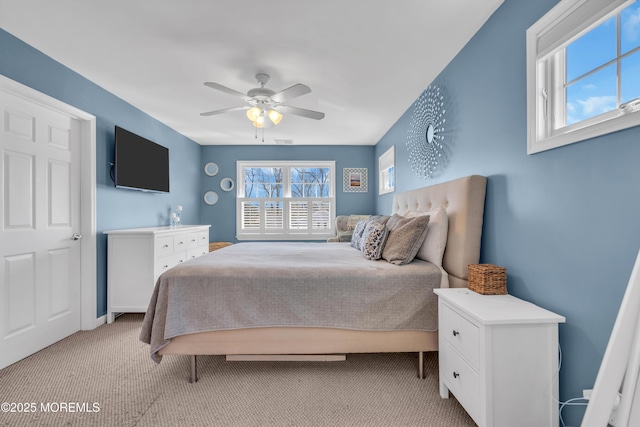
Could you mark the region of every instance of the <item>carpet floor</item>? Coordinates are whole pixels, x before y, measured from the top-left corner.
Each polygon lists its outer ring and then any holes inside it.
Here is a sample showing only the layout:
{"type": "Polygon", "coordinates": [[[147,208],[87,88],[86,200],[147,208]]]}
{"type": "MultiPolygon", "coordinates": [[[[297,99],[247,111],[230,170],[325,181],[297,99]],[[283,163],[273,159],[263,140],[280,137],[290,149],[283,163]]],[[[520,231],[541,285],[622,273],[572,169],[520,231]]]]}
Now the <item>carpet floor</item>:
{"type": "Polygon", "coordinates": [[[223,356],[202,356],[198,358],[199,383],[188,383],[189,361],[187,356],[166,356],[158,366],[150,360],[148,346],[138,340],[143,315],[129,314],[120,317],[112,324],[77,333],[35,354],[0,371],[0,426],[328,426],[413,426],[458,427],[476,425],[454,398],[441,399],[438,393],[438,375],[437,352],[426,353],[425,363],[426,380],[417,379],[417,354],[354,354],[339,362],[227,362],[223,356]]]}

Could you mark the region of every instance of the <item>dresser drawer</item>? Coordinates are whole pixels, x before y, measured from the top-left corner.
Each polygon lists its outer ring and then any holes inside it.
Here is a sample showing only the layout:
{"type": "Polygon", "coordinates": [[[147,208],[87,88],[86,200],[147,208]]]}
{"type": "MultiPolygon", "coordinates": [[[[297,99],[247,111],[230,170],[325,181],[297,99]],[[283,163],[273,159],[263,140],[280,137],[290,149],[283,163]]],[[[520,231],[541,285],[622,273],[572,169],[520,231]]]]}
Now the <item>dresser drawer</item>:
{"type": "Polygon", "coordinates": [[[156,259],[155,264],[155,272],[156,278],[166,271],[178,264],[186,261],[186,253],[177,254],[168,256],[161,258],[156,259]]]}
{"type": "Polygon", "coordinates": [[[187,253],[187,258],[188,260],[197,258],[207,253],[208,253],[208,248],[207,246],[204,246],[193,249],[190,249],[187,253]]]}
{"type": "Polygon", "coordinates": [[[199,237],[197,232],[193,232],[195,233],[191,233],[187,234],[187,247],[189,250],[194,249],[200,246],[199,241],[199,237]]]}
{"type": "Polygon", "coordinates": [[[463,356],[473,367],[477,369],[479,365],[479,331],[478,327],[444,304],[441,304],[441,323],[439,327],[439,334],[445,340],[463,356]]]}
{"type": "Polygon", "coordinates": [[[166,256],[172,254],[174,250],[174,241],[173,236],[168,236],[164,237],[159,237],[155,239],[155,254],[156,258],[166,256]]]}
{"type": "Polygon", "coordinates": [[[185,251],[187,250],[187,234],[179,234],[181,235],[177,235],[173,236],[174,252],[185,251]]]}
{"type": "Polygon", "coordinates": [[[203,231],[205,232],[199,232],[198,235],[198,239],[199,243],[198,246],[207,246],[209,242],[209,232],[207,231],[203,231]]]}
{"type": "Polygon", "coordinates": [[[480,404],[479,400],[480,396],[480,381],[479,374],[456,353],[451,346],[448,345],[446,341],[441,341],[439,352],[439,368],[440,380],[444,382],[449,389],[472,418],[477,422],[479,413],[480,404]]]}

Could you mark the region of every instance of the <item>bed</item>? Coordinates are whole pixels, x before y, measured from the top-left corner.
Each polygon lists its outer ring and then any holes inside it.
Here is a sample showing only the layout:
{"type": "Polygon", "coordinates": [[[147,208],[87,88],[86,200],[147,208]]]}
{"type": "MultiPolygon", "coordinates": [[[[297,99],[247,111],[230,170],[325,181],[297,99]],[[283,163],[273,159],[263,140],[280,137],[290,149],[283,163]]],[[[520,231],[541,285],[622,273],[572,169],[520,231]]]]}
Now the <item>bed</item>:
{"type": "MultiPolygon", "coordinates": [[[[432,287],[467,287],[467,265],[479,262],[486,182],[486,177],[473,175],[394,195],[392,213],[404,217],[414,217],[446,211],[440,263],[422,255],[425,244],[414,261],[404,265],[395,265],[383,259],[375,261],[365,259],[350,243],[249,242],[232,245],[187,262],[166,272],[159,278],[143,322],[140,339],[149,344],[152,359],[159,363],[164,355],[189,355],[191,362],[191,382],[197,381],[196,355],[225,355],[231,360],[242,358],[293,359],[313,356],[319,358],[351,353],[398,352],[418,352],[418,376],[423,377],[423,352],[437,350],[437,302],[432,287]],[[407,285],[399,291],[399,282],[407,285]]],[[[426,238],[437,236],[436,221],[431,221],[426,238]]]]}

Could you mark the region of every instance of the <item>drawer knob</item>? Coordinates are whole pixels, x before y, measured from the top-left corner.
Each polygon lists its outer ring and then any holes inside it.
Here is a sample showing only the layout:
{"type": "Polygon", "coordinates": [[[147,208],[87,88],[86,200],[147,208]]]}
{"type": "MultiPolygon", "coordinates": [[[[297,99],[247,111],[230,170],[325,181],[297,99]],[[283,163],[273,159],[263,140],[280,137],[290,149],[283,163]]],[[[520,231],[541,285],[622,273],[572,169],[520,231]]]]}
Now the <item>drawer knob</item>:
{"type": "Polygon", "coordinates": [[[168,244],[166,244],[162,247],[167,248],[169,247],[168,244]]]}
{"type": "Polygon", "coordinates": [[[456,378],[457,378],[461,375],[460,374],[454,371],[453,373],[453,377],[456,378]]]}
{"type": "Polygon", "coordinates": [[[453,336],[458,336],[459,334],[459,332],[455,330],[453,330],[453,336]]]}

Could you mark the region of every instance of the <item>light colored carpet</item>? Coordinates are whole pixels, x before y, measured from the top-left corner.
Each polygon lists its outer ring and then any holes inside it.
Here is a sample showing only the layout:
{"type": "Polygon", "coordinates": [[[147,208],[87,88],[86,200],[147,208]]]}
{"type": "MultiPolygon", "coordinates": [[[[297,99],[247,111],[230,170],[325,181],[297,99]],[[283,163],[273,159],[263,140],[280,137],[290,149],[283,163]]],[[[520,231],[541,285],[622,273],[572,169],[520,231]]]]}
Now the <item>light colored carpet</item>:
{"type": "Polygon", "coordinates": [[[92,331],[80,332],[0,371],[0,402],[15,402],[13,409],[36,409],[31,413],[0,413],[0,426],[309,426],[428,426],[441,427],[476,426],[455,399],[440,399],[438,391],[437,353],[427,353],[425,361],[426,380],[421,380],[416,377],[417,354],[355,354],[340,362],[228,362],[221,356],[198,357],[199,383],[188,384],[189,361],[187,356],[166,356],[158,366],[149,359],[148,346],[137,340],[143,315],[129,314],[120,317],[112,325],[104,325],[92,331]],[[64,410],[64,403],[72,403],[69,409],[98,409],[98,412],[72,412],[64,410]]]}

